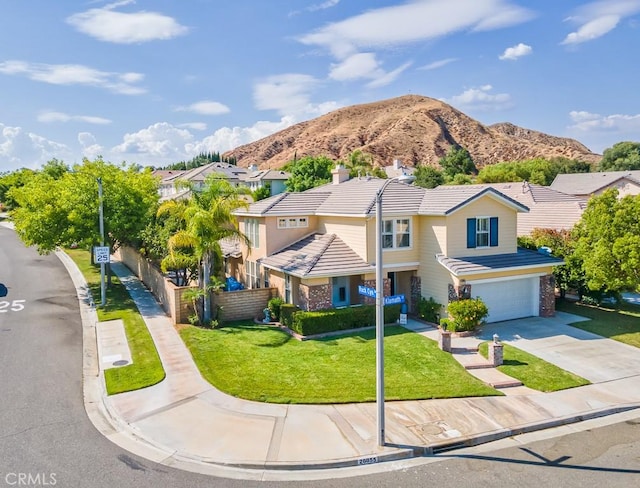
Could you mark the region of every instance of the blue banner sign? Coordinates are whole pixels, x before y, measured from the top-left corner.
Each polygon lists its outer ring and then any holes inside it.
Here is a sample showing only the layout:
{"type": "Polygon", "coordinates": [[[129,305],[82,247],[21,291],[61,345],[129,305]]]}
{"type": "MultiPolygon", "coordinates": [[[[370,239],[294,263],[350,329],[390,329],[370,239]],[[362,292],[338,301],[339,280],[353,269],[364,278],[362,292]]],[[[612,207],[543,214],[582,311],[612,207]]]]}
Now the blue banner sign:
{"type": "Polygon", "coordinates": [[[361,295],[367,296],[373,298],[377,297],[376,296],[376,290],[373,288],[367,287],[359,284],[358,289],[358,293],[361,295]]]}

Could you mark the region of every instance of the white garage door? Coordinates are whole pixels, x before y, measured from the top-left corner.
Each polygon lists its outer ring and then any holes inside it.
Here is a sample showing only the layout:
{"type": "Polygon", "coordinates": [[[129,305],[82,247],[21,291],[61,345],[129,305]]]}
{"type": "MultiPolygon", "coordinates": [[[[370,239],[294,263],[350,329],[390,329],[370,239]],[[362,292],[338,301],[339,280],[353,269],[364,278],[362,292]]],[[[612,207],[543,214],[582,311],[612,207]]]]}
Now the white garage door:
{"type": "Polygon", "coordinates": [[[495,322],[539,315],[539,277],[500,281],[471,284],[471,297],[480,297],[488,307],[489,311],[487,322],[495,322]]]}

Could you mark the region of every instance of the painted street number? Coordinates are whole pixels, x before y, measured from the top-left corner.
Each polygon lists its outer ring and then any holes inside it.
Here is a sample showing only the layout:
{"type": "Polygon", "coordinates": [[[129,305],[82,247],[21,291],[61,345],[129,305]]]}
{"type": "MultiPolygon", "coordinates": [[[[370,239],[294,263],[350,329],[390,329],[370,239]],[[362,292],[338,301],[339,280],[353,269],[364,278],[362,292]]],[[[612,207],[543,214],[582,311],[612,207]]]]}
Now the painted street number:
{"type": "Polygon", "coordinates": [[[4,301],[0,301],[0,313],[5,313],[11,311],[17,312],[21,311],[25,308],[23,303],[27,300],[21,299],[23,300],[4,301]]]}
{"type": "Polygon", "coordinates": [[[95,263],[99,264],[108,263],[110,262],[110,250],[108,246],[95,246],[94,249],[94,259],[95,263]]]}
{"type": "Polygon", "coordinates": [[[376,456],[371,456],[373,457],[369,457],[358,459],[358,465],[368,465],[378,463],[378,457],[376,456]]]}

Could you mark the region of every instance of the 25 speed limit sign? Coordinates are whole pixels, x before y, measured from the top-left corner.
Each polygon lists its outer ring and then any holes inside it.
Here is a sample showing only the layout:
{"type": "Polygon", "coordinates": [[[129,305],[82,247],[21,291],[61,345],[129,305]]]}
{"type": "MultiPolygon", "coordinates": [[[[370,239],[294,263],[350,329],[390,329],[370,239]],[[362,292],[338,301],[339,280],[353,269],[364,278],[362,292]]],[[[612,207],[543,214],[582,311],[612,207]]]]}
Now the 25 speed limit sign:
{"type": "Polygon", "coordinates": [[[110,250],[108,246],[98,246],[94,248],[94,260],[96,264],[109,263],[110,261],[110,250]]]}

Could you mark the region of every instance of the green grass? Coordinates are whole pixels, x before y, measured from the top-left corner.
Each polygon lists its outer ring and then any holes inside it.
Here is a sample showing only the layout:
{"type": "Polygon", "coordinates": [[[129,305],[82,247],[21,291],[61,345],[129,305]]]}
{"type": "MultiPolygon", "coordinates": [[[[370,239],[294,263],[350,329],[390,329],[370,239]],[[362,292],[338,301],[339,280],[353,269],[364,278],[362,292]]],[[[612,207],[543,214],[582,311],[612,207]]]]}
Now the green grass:
{"type": "MultiPolygon", "coordinates": [[[[104,308],[97,307],[98,321],[105,321],[119,319],[123,320],[124,326],[132,357],[132,364],[117,368],[105,369],[105,380],[107,391],[110,395],[139,389],[156,384],[164,379],[165,373],[152,338],[135,304],[125,287],[120,282],[116,276],[112,275],[112,282],[106,293],[106,304],[104,308]]],[[[68,249],[64,250],[74,261],[86,279],[95,302],[99,304],[101,299],[100,276],[100,265],[91,265],[89,251],[68,249]]]]}
{"type": "Polygon", "coordinates": [[[558,300],[556,307],[557,310],[562,311],[589,318],[589,321],[581,321],[570,324],[574,327],[584,330],[633,346],[640,348],[640,307],[632,304],[624,303],[617,309],[603,306],[598,307],[581,304],[565,300],[558,300]]]}
{"type": "MultiPolygon", "coordinates": [[[[297,341],[279,329],[255,324],[238,323],[216,329],[207,329],[191,326],[182,326],[180,333],[204,377],[218,389],[231,395],[250,400],[277,403],[329,403],[372,402],[376,397],[375,329],[319,340],[297,341]]],[[[440,350],[436,342],[397,326],[389,326],[385,333],[385,399],[390,400],[404,400],[499,395],[502,394],[472,376],[449,354],[440,350]]]]}
{"type": "MultiPolygon", "coordinates": [[[[503,343],[503,364],[496,369],[522,382],[524,386],[543,392],[551,392],[590,384],[589,381],[517,348],[503,343]]],[[[486,358],[488,357],[488,343],[484,342],[479,345],[479,353],[486,358]]]]}

